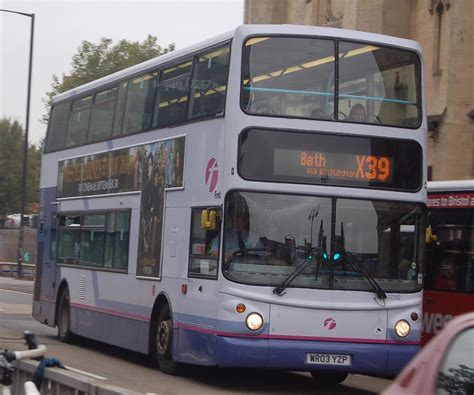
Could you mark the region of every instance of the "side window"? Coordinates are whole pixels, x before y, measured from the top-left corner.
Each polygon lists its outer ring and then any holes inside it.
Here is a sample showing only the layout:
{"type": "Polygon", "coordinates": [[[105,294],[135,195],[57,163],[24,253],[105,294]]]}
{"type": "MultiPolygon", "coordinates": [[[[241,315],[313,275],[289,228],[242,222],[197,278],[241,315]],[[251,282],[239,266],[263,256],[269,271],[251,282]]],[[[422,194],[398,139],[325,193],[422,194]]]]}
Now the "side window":
{"type": "Polygon", "coordinates": [[[81,215],[72,215],[70,216],[62,216],[60,220],[60,230],[58,252],[58,262],[66,264],[79,264],[80,239],[81,215]]]}
{"type": "Polygon", "coordinates": [[[114,136],[120,136],[122,133],[122,129],[124,114],[124,108],[127,91],[128,84],[127,80],[119,85],[118,92],[116,108],[115,116],[114,120],[113,133],[114,136]]]}
{"type": "Polygon", "coordinates": [[[428,220],[431,228],[432,238],[426,248],[426,288],[430,290],[443,291],[453,291],[465,293],[474,293],[474,266],[472,263],[472,250],[474,246],[473,216],[467,209],[433,209],[428,216],[428,220]]]}
{"type": "Polygon", "coordinates": [[[89,120],[91,111],[92,97],[93,96],[89,96],[78,100],[72,103],[72,111],[69,120],[69,124],[66,142],[66,147],[70,147],[84,144],[86,143],[88,127],[89,127],[89,120]]]}
{"type": "Polygon", "coordinates": [[[153,111],[154,97],[157,73],[155,72],[140,76],[128,82],[128,88],[123,119],[123,125],[122,134],[128,134],[137,132],[148,129],[152,126],[153,111]]]}
{"type": "Polygon", "coordinates": [[[88,142],[93,142],[103,140],[111,137],[112,133],[113,124],[117,93],[117,87],[99,92],[95,96],[94,101],[94,105],[92,109],[90,129],[89,130],[88,142]]]}
{"type": "Polygon", "coordinates": [[[47,135],[46,148],[46,152],[50,152],[64,148],[66,132],[67,132],[68,120],[71,103],[69,102],[64,102],[53,106],[51,117],[49,121],[49,126],[47,135]]]}
{"type": "Polygon", "coordinates": [[[227,85],[229,62],[229,45],[196,57],[192,81],[192,86],[190,100],[190,118],[196,118],[221,113],[224,111],[225,98],[227,85]]]}
{"type": "Polygon", "coordinates": [[[471,327],[458,334],[452,341],[445,355],[436,383],[436,394],[440,395],[457,394],[472,394],[474,387],[473,381],[474,373],[474,328],[471,327]]]}
{"type": "Polygon", "coordinates": [[[220,246],[220,221],[218,215],[218,208],[213,209],[195,208],[192,209],[191,228],[190,258],[189,261],[189,277],[206,277],[217,278],[217,271],[220,246]],[[203,216],[203,211],[206,212],[203,216]]]}
{"type": "Polygon", "coordinates": [[[107,219],[105,246],[105,259],[104,266],[108,268],[119,269],[126,269],[128,260],[129,231],[130,213],[128,212],[117,212],[108,214],[107,219]]]}
{"type": "Polygon", "coordinates": [[[80,258],[80,264],[88,266],[96,266],[100,267],[104,266],[105,226],[106,214],[101,214],[99,215],[84,215],[81,233],[80,258]]]}
{"type": "MultiPolygon", "coordinates": [[[[65,264],[76,265],[80,265],[84,267],[113,269],[123,271],[127,270],[129,242],[130,211],[115,211],[117,212],[88,213],[83,215],[75,214],[61,216],[60,221],[58,256],[58,262],[65,264]]],[[[51,245],[50,250],[54,250],[51,245]]]]}
{"type": "Polygon", "coordinates": [[[190,76],[192,65],[192,61],[190,60],[179,65],[171,67],[162,71],[159,85],[157,91],[157,98],[156,102],[154,126],[165,126],[185,121],[187,119],[188,99],[190,88],[190,76]]]}

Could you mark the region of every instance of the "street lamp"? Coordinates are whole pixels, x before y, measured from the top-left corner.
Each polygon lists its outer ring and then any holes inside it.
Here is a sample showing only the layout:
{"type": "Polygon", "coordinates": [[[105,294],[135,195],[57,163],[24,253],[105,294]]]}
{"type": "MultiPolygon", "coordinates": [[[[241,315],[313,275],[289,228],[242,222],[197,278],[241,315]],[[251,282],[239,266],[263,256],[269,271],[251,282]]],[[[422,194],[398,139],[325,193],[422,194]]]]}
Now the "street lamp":
{"type": "Polygon", "coordinates": [[[18,259],[17,274],[18,278],[23,278],[23,268],[22,264],[23,258],[24,230],[24,220],[26,197],[26,182],[27,174],[28,152],[28,137],[29,127],[30,101],[31,91],[32,69],[33,48],[34,26],[34,14],[30,14],[6,9],[0,9],[0,12],[4,12],[16,14],[31,18],[30,42],[29,57],[29,70],[28,77],[27,100],[26,112],[25,133],[24,142],[23,165],[22,192],[21,190],[21,207],[20,230],[18,246],[18,259]]]}

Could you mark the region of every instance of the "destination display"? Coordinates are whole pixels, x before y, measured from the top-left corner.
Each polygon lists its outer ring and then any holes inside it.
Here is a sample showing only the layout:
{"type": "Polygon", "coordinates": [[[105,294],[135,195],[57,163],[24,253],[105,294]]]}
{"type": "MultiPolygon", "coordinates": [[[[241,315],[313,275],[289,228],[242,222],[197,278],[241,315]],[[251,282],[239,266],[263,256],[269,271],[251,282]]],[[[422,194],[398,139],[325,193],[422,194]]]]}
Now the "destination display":
{"type": "Polygon", "coordinates": [[[389,138],[376,136],[365,136],[337,133],[249,128],[241,132],[239,140],[238,173],[244,179],[253,181],[304,184],[312,184],[411,191],[417,191],[421,188],[423,175],[422,168],[423,157],[420,143],[413,140],[389,138]]]}
{"type": "Polygon", "coordinates": [[[454,192],[450,193],[428,194],[427,207],[434,209],[457,208],[474,208],[474,193],[455,193],[454,192]]]}
{"type": "Polygon", "coordinates": [[[374,180],[387,183],[392,181],[392,158],[384,156],[349,154],[315,151],[285,149],[280,149],[276,148],[274,151],[274,174],[278,176],[306,177],[311,178],[320,177],[324,177],[349,180],[374,180]]]}

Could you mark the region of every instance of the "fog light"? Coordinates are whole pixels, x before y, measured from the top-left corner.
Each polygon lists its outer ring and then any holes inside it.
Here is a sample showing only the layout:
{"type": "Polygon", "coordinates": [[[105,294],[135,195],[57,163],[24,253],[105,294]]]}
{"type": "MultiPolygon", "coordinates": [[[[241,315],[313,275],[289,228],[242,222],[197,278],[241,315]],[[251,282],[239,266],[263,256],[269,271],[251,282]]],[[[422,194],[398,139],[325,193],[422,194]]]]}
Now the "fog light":
{"type": "Polygon", "coordinates": [[[239,313],[244,313],[246,309],[246,308],[245,304],[241,303],[239,303],[236,307],[236,311],[239,313]]]}
{"type": "Polygon", "coordinates": [[[246,319],[246,324],[249,330],[256,331],[262,328],[263,324],[263,317],[258,313],[253,312],[249,314],[246,319]]]}
{"type": "Polygon", "coordinates": [[[402,338],[406,337],[410,333],[411,327],[410,329],[410,324],[405,320],[400,320],[396,323],[395,328],[395,332],[397,335],[398,336],[402,338]]]}

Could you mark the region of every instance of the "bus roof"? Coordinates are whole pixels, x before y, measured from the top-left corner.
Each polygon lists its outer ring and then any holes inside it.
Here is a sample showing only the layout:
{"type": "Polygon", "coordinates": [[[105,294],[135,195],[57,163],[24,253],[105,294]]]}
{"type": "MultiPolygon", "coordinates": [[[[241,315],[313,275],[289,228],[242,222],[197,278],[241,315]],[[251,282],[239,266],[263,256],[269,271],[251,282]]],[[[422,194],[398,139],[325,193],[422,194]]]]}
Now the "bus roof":
{"type": "Polygon", "coordinates": [[[441,192],[464,191],[474,191],[474,179],[464,180],[460,180],[438,181],[429,181],[427,185],[428,187],[428,192],[441,192]]]}
{"type": "Polygon", "coordinates": [[[315,36],[331,38],[340,38],[355,41],[372,42],[392,46],[404,48],[415,51],[421,54],[421,47],[416,41],[378,34],[336,28],[296,25],[241,25],[235,29],[180,50],[173,51],[155,58],[130,67],[57,95],[53,99],[53,103],[68,99],[72,97],[79,96],[91,90],[114,83],[128,77],[150,71],[162,65],[179,60],[199,51],[212,46],[231,39],[234,37],[243,37],[251,35],[281,34],[308,36],[315,36]]]}

